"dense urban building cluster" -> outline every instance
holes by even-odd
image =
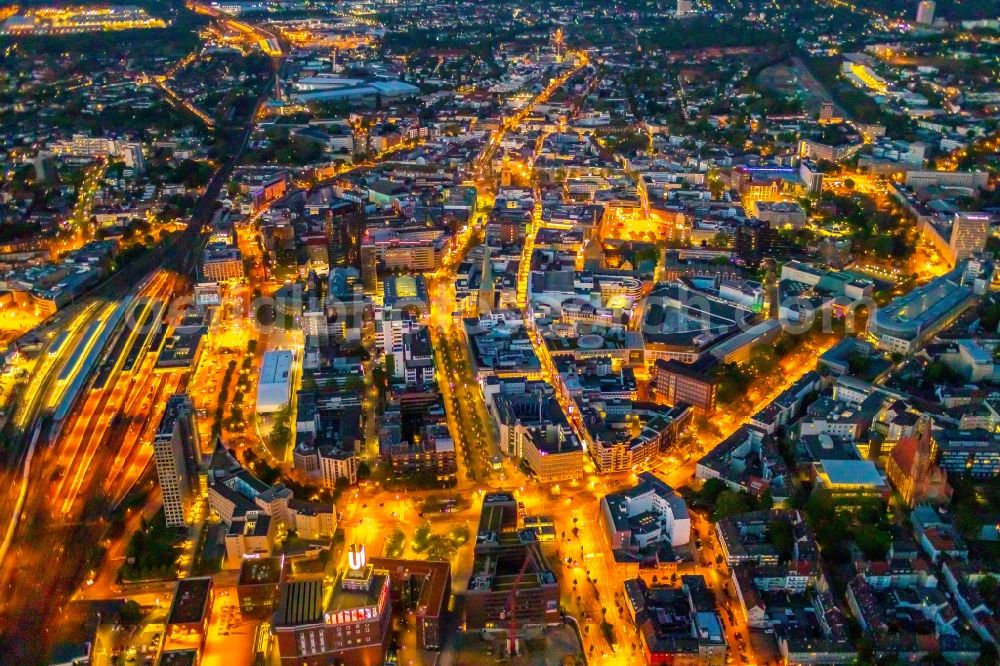
[[[0,609],[0,662],[4,664],[369,666],[397,664],[1000,664],[1000,165],[1000,11],[991,0],[766,2],[755,0],[470,1],[142,0],[133,5],[31,2],[0,8]]]

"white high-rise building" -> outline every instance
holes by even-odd
[[[403,378],[405,367],[405,355],[404,336],[418,331],[422,326],[418,319],[410,312],[390,307],[376,307],[375,312],[375,345],[377,354],[383,357],[391,356],[392,377]]]
[[[950,257],[952,266],[968,258],[973,254],[982,251],[985,247],[990,230],[990,217],[986,214],[967,212],[960,212],[955,214],[949,239]]]
[[[358,460],[354,452],[341,450],[331,447],[320,447],[318,453],[322,482],[328,487],[334,487],[338,478],[345,478],[351,484],[355,484],[357,480],[357,474]]]
[[[692,12],[692,4],[691,0],[677,0],[677,7],[676,11],[677,15],[683,15],[688,14]]]
[[[921,0],[918,5],[916,16],[916,23],[922,25],[929,25],[933,24],[936,7],[936,4],[934,0]]]
[[[187,519],[195,494],[197,479],[197,458],[200,451],[193,402],[187,394],[176,394],[169,399],[154,438],[154,458],[161,491],[167,527],[181,527],[187,525]]]

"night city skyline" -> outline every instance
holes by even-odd
[[[135,0],[129,3],[27,0],[0,9],[0,664],[65,666],[562,666],[994,665],[1000,663],[1000,8],[994,0]]]

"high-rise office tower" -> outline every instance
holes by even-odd
[[[934,0],[921,0],[918,5],[916,16],[916,23],[922,25],[931,25],[934,20],[934,15],[936,8],[936,4]]]
[[[777,236],[777,230],[772,228],[767,221],[751,220],[737,227],[734,237],[734,250],[741,261],[750,266],[757,266],[762,259],[773,252],[775,240]]]
[[[181,527],[187,525],[187,518],[196,491],[198,470],[197,463],[200,450],[193,402],[187,394],[178,394],[170,397],[154,438],[154,457],[162,495],[167,527]]]
[[[990,230],[990,216],[980,213],[960,212],[955,214],[949,239],[950,257],[952,265],[969,258],[972,254],[982,251],[985,247]]]
[[[833,101],[823,101],[820,106],[819,117],[820,122],[830,122],[834,117],[835,113]]]

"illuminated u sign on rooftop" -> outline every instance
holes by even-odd
[[[366,561],[366,555],[364,545],[352,544],[350,547],[348,554],[348,562],[349,566],[352,571],[359,571],[364,568]]]

